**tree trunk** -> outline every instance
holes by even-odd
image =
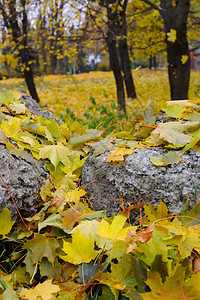
[[[153,56],[153,61],[154,69],[156,70],[157,69],[156,60],[156,55]]]
[[[189,11],[190,4],[190,0],[176,0],[176,6],[173,6],[171,0],[161,0],[161,13],[164,20],[165,31],[166,35],[167,54],[168,68],[168,73],[172,100],[179,100],[188,99],[188,94],[190,75],[190,58],[188,42],[187,37],[187,19]],[[168,40],[168,34],[172,29],[176,31],[176,40],[173,42]],[[188,60],[184,61],[184,58]]]
[[[137,97],[133,80],[131,68],[131,63],[129,58],[129,54],[127,40],[127,32],[126,13],[126,5],[120,13],[121,21],[119,23],[120,30],[119,45],[119,50],[121,63],[121,67],[123,72],[126,89],[128,98],[133,98],[133,99]]]
[[[109,53],[110,65],[112,70],[114,74],[116,84],[117,92],[117,99],[118,105],[120,110],[123,110],[124,113],[126,113],[125,100],[125,96],[123,80],[120,63],[117,52],[116,42],[113,37],[111,32],[108,32],[107,37],[107,41]]]
[[[50,62],[51,74],[53,74],[54,75],[56,70],[57,64],[57,62],[56,55],[52,53],[50,56]]]
[[[153,69],[152,68],[152,56],[150,56],[149,59],[149,70]]]
[[[135,88],[132,75],[130,59],[129,58],[127,41],[123,39],[124,40],[119,41],[119,47],[121,63],[122,68],[124,76],[124,79],[126,87],[127,94],[128,98],[137,98]]]
[[[21,59],[23,64],[25,68],[24,71],[24,75],[27,86],[31,97],[39,103],[39,97],[37,93],[34,81],[32,68],[32,64],[29,64],[30,58],[30,50],[28,47],[28,22],[26,8],[26,0],[21,0],[21,4],[23,8],[23,12],[22,27],[23,36],[22,40],[23,48],[21,49],[19,49],[19,54],[21,55]]]
[[[21,33],[21,28],[19,26],[17,18],[18,14],[16,10],[16,0],[10,0],[8,4],[9,10],[9,14],[6,15],[6,11],[5,13],[4,8],[1,4],[0,8],[2,12],[4,20],[4,25],[8,28],[6,29],[11,29],[12,33],[12,38],[16,45],[17,50],[23,64],[25,81],[26,81],[29,92],[33,99],[34,99],[38,102],[40,101],[39,100],[33,78],[33,73],[31,67],[29,64],[30,57],[29,52],[27,38],[28,24],[26,8],[26,0],[22,0],[20,1],[23,9],[22,26],[22,31]]]
[[[25,68],[24,73],[24,77],[30,94],[33,99],[37,101],[38,104],[40,102],[36,89],[33,77],[33,73],[30,67],[30,70],[26,70]]]
[[[12,78],[13,77],[12,74],[10,67],[6,59],[4,62],[4,65],[8,74],[9,78]]]

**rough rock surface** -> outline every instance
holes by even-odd
[[[35,206],[39,203],[39,192],[41,187],[45,182],[49,175],[47,171],[45,166],[40,162],[34,159],[35,158],[30,158],[29,162],[19,157],[10,154],[5,145],[0,144],[0,174],[8,187],[16,203],[19,210],[23,217],[27,217],[31,215],[35,210]],[[10,211],[13,219],[17,219],[19,217],[17,211],[8,191],[6,187],[1,178],[0,179],[0,211],[2,211],[6,205]]]
[[[39,161],[33,158],[23,159],[15,155],[10,153],[7,149],[5,145],[0,143],[0,174],[4,180],[8,187],[16,203],[19,210],[23,217],[29,217],[35,210],[35,206],[40,202],[39,196],[39,192],[41,187],[49,176],[49,174],[45,166]],[[13,221],[19,217],[17,211],[8,191],[5,186],[5,185],[0,177],[0,211],[2,211],[6,204],[11,213]],[[32,97],[26,95],[22,95],[21,98],[22,103],[24,103],[29,111],[37,116],[42,115],[43,117],[55,119],[59,124],[59,120],[50,112],[46,110],[42,110],[37,103]]]
[[[111,163],[106,162],[106,156],[110,156],[108,152],[96,157],[90,155],[83,166],[82,177],[82,185],[84,186],[94,180],[98,180],[87,186],[86,190],[95,209],[100,210],[105,210],[110,214],[117,213],[120,205],[119,198],[123,197],[125,203],[129,202],[136,205],[141,198],[143,203],[150,203],[157,206],[161,199],[166,203],[169,210],[175,213],[179,213],[186,203],[187,199],[189,195],[189,207],[193,207],[195,203],[195,187],[200,177],[200,153],[192,150],[182,155],[182,163],[170,165],[163,167],[155,167],[150,161],[149,156],[159,156],[165,154],[164,150],[157,148],[152,149],[135,149],[133,153],[126,158],[124,162],[120,163]],[[198,191],[200,190],[200,183],[199,186]]]

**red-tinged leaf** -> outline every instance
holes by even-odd
[[[83,215],[78,211],[70,209],[71,210],[67,210],[60,213],[63,218],[62,217],[63,227],[64,227],[69,230],[73,228],[76,223],[78,223],[83,220]]]

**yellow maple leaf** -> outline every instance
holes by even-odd
[[[127,219],[126,217],[122,215],[117,215],[119,216],[115,216],[111,224],[104,220],[103,219],[98,227],[98,231],[99,230],[97,233],[99,236],[105,239],[114,241],[119,240],[124,240],[127,236],[127,234],[130,228],[129,227],[123,228]]]
[[[27,109],[26,108],[25,104],[19,103],[11,102],[9,106],[9,107],[13,113],[14,112],[17,114],[25,114]]]
[[[185,64],[187,61],[189,57],[187,56],[189,55],[183,55],[182,54],[181,59],[182,64]]]
[[[163,143],[165,141],[174,145],[174,146],[179,145],[184,145],[190,142],[191,140],[191,136],[184,133],[190,130],[199,124],[199,122],[184,122],[186,123],[173,121],[174,122],[160,123],[154,130],[151,134],[149,138],[146,139],[146,143],[147,142],[154,145],[159,145]]]
[[[57,294],[60,290],[59,286],[58,285],[54,285],[50,282],[52,282],[52,279],[48,280],[47,280],[41,284],[39,283],[36,287],[31,289],[27,289],[23,288],[20,294],[21,299],[34,300],[38,299],[43,300],[48,300],[52,299],[52,294]]]
[[[173,43],[176,41],[176,30],[172,29],[169,30],[171,31],[167,33],[168,38],[166,39],[169,41]]]
[[[20,120],[16,118],[13,118],[12,120],[8,122],[4,120],[3,120],[1,124],[1,128],[6,136],[10,138],[14,138],[12,139],[19,137],[19,133],[21,130],[20,126],[21,124]]]
[[[0,141],[1,143],[5,143],[8,142],[8,139],[0,127]]]
[[[95,250],[94,249],[94,240],[90,233],[88,240],[85,235],[86,234],[81,234],[77,229],[76,231],[72,237],[72,243],[66,242],[64,240],[62,250],[68,255],[64,256],[59,256],[64,260],[74,264],[88,263],[93,259],[95,259],[98,254],[99,251]]]
[[[62,143],[57,143],[59,144],[55,145],[46,146],[42,148],[40,148],[39,153],[39,158],[44,158],[42,159],[48,158],[54,166],[56,168],[59,163],[60,162],[61,162],[65,165],[69,165],[70,163],[69,158],[67,158],[73,154],[73,153],[70,149],[62,145]]]
[[[123,161],[125,156],[128,155],[132,154],[133,153],[133,149],[129,149],[124,147],[119,147],[115,148],[115,149],[111,151],[111,155],[107,158],[107,162],[111,162],[112,161],[114,162]]]
[[[11,215],[9,210],[6,205],[6,207],[0,212],[0,234],[1,234],[5,237],[10,231],[14,223],[14,222],[11,221]]]
[[[52,184],[48,178],[43,186],[42,186],[40,191],[40,195],[43,201],[46,201],[47,199],[50,200],[47,198],[52,196],[51,188],[52,190]]]

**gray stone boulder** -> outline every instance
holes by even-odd
[[[116,163],[106,162],[106,156],[110,156],[109,151],[96,157],[90,155],[83,166],[82,175],[82,187],[94,180],[97,180],[86,187],[87,194],[91,199],[91,203],[96,210],[106,210],[109,215],[118,213],[120,205],[119,198],[123,197],[125,203],[137,204],[141,198],[144,204],[150,203],[157,206],[161,199],[167,206],[170,212],[179,213],[185,205],[189,196],[189,208],[193,207],[195,203],[195,187],[200,177],[200,153],[192,150],[182,155],[182,161],[178,164],[174,164],[162,167],[157,167],[151,163],[150,156],[158,157],[167,153],[163,149],[155,148],[150,149],[135,149],[133,153],[127,157],[124,162]],[[200,192],[200,183],[198,190]]]
[[[46,179],[50,176],[46,168],[41,161],[39,161],[27,155],[27,156],[22,157],[15,152],[9,152],[4,144],[0,142],[0,174],[3,179],[8,187],[13,197],[20,212],[23,217],[27,217],[31,215],[35,210],[36,205],[40,202],[39,192]],[[21,102],[25,104],[27,109],[33,114],[37,116],[41,115],[46,118],[54,119],[59,123],[63,122],[58,119],[50,112],[46,110],[42,110],[37,103],[32,97],[25,95],[21,95]],[[6,187],[1,178],[0,179],[0,211],[2,211],[6,205],[11,213],[13,221],[19,218],[17,211],[8,191]]]
[[[23,159],[12,154],[8,151],[5,145],[0,144],[0,174],[3,179],[8,187],[13,197],[20,212],[23,217],[27,217],[31,215],[35,210],[36,205],[40,202],[39,193],[41,187],[45,182],[49,175],[47,171],[45,166],[40,162],[33,158]],[[5,185],[0,177],[0,211],[2,211],[6,205],[11,213],[13,221],[19,218],[16,208]]]

